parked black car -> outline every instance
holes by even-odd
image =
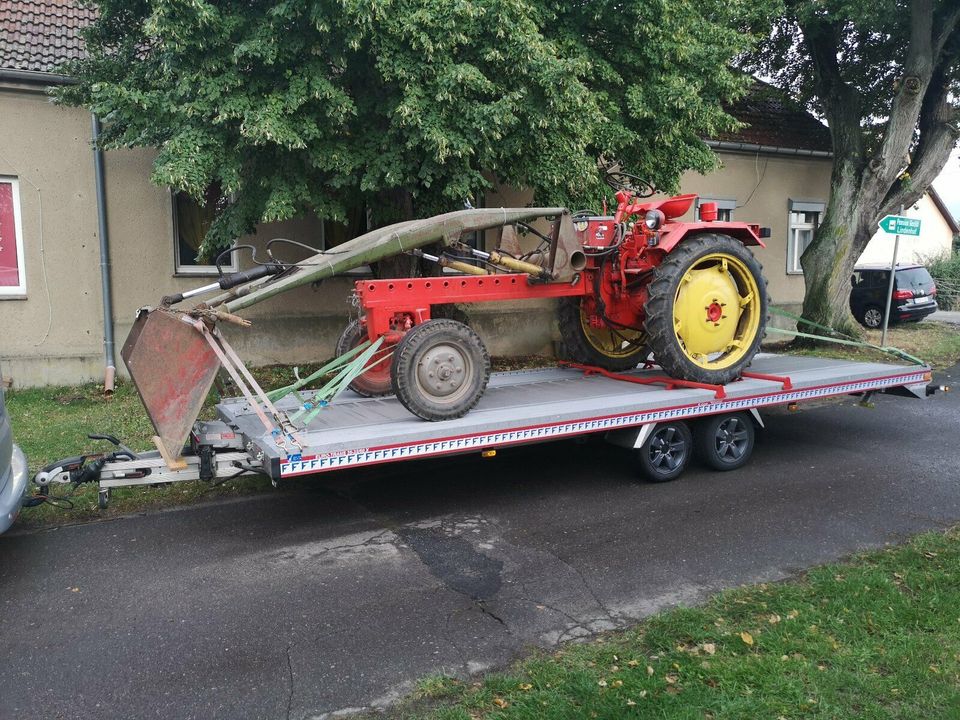
[[[919,265],[897,265],[895,273],[889,324],[908,321],[918,321],[935,312],[938,308],[935,298],[937,292],[935,284],[927,269]],[[868,328],[882,327],[889,281],[889,267],[859,266],[853,272],[850,305],[852,313],[861,324]]]

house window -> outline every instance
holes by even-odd
[[[0,176],[0,298],[9,297],[23,297],[26,293],[26,287],[23,240],[21,223],[19,189],[19,184],[16,178]]]
[[[191,275],[216,275],[215,257],[208,258],[199,256],[199,249],[218,211],[226,201],[218,187],[211,187],[206,194],[202,204],[183,192],[173,192],[175,270],[176,274]],[[221,267],[224,272],[235,272],[238,268],[236,253],[226,257]]]
[[[720,222],[731,222],[733,218],[732,212],[737,208],[737,199],[706,197],[708,196],[702,196],[697,199],[695,211],[695,217],[696,221],[700,221],[700,206],[704,203],[714,203],[717,207],[717,216],[716,220]]]
[[[798,200],[790,199],[789,204],[789,216],[787,254],[787,274],[802,274],[803,271],[800,260],[804,252],[812,242],[825,206],[823,202],[812,200]]]

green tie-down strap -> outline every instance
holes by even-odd
[[[271,402],[276,402],[290,394],[295,394],[302,407],[289,417],[293,422],[305,415],[303,423],[308,425],[321,410],[335,400],[340,393],[347,388],[354,379],[368,369],[388,359],[392,353],[378,359],[373,363],[369,362],[383,343],[383,336],[373,342],[365,341],[341,356],[328,363],[310,375],[284,387],[270,391],[267,396]],[[309,400],[303,397],[298,391],[308,384],[333,371],[337,371],[335,375],[312,395]]]
[[[775,307],[771,306],[770,312],[823,331],[831,334],[827,336],[801,332],[797,330],[787,330],[778,328],[768,327],[767,332],[807,338],[816,340],[849,346],[868,348],[903,359],[918,365],[927,366],[926,362],[898,348],[890,346],[881,346],[858,340],[828,327],[806,319]]]

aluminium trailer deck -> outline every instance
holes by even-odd
[[[779,376],[780,380],[751,377],[726,385],[721,399],[714,390],[633,384],[568,368],[560,368],[494,373],[479,404],[461,419],[429,423],[410,414],[394,397],[363,398],[348,392],[322,411],[302,433],[304,452],[284,457],[244,399],[228,399],[217,405],[219,417],[256,448],[264,468],[274,480],[377,464],[452,454],[473,453],[600,432],[637,430],[655,423],[832,397],[902,388],[924,398],[931,375],[929,368],[781,355],[759,354],[749,369],[750,373]],[[632,371],[636,377],[664,376],[659,369]],[[290,396],[277,407],[289,411],[299,406]]]

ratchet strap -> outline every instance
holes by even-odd
[[[898,348],[890,346],[882,346],[862,341],[823,325],[806,319],[771,305],[769,311],[774,314],[796,321],[799,327],[801,323],[830,334],[826,335],[820,335],[802,332],[798,330],[788,330],[771,327],[766,328],[767,332],[811,339],[819,341],[849,346],[867,348],[902,359],[921,366],[927,366],[926,362]]]
[[[289,416],[292,422],[303,417],[303,425],[308,425],[322,409],[332,402],[361,374],[371,368],[387,360],[392,356],[392,352],[370,361],[384,343],[384,338],[380,336],[375,342],[365,341],[341,356],[336,358],[305,378],[299,378],[297,368],[293,369],[297,380],[286,386],[267,393],[269,399],[274,402],[293,393],[302,406]],[[335,370],[336,374],[320,388],[314,391],[308,399],[298,391],[306,385]]]

